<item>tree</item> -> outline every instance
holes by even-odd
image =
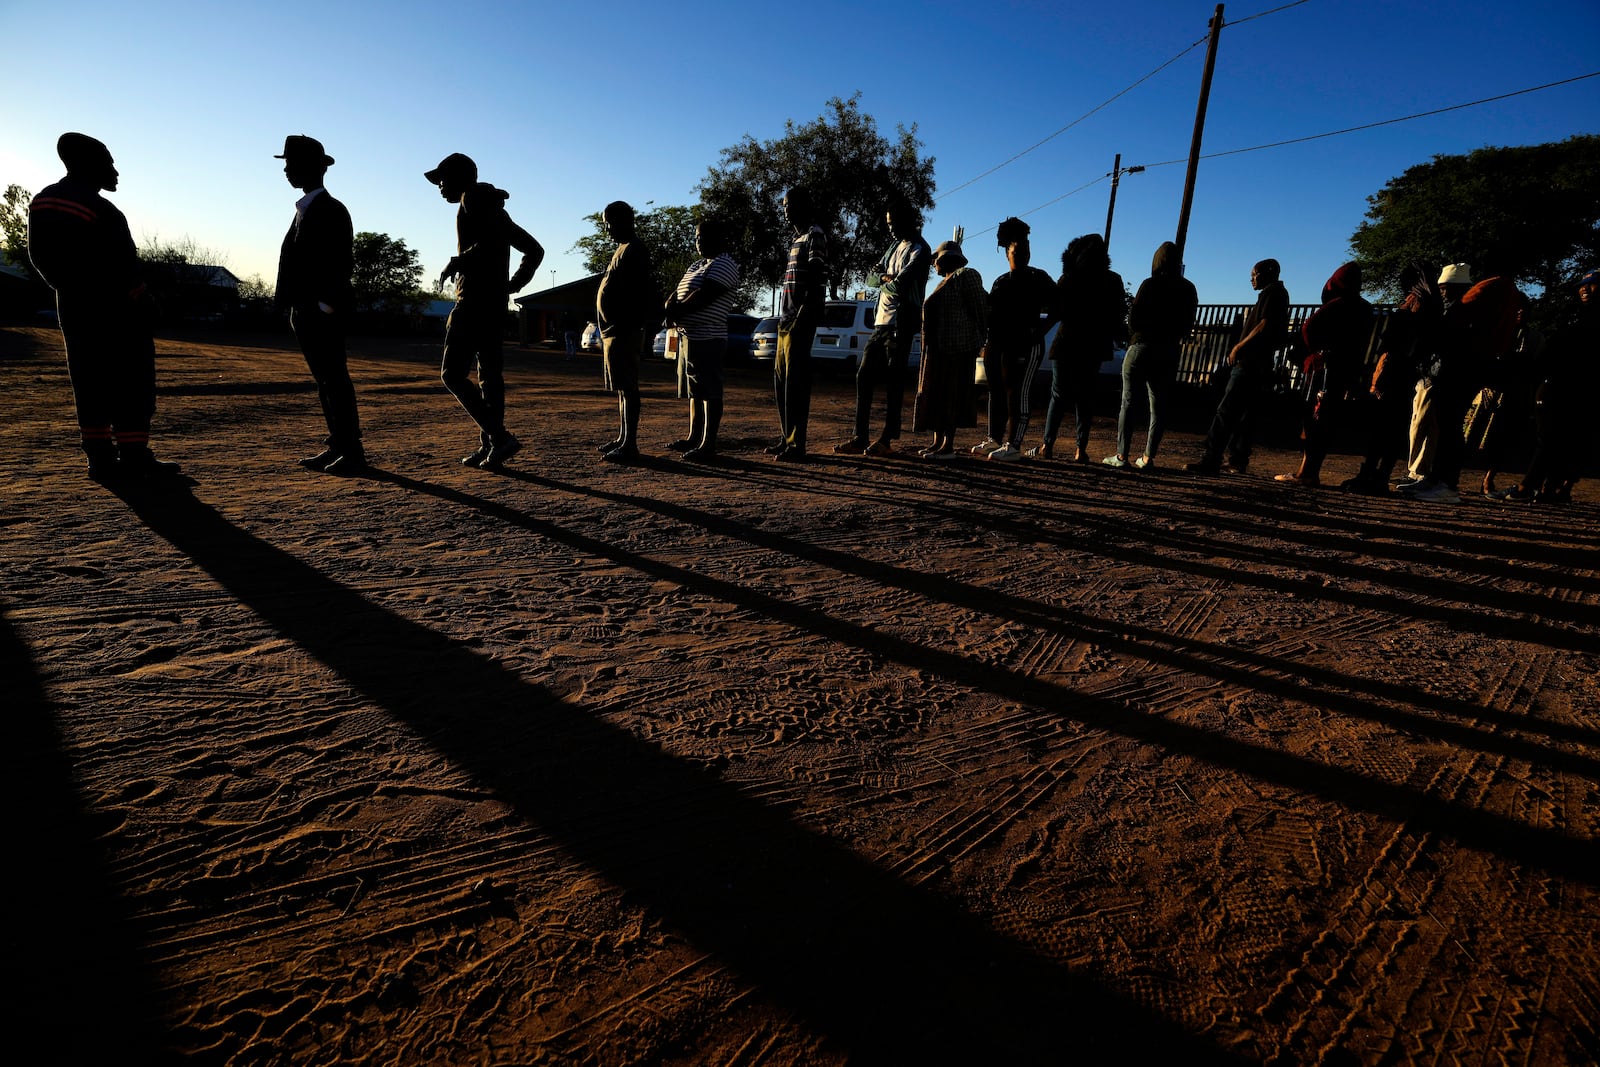
[[[1510,276],[1525,290],[1540,291],[1538,320],[1544,321],[1570,301],[1576,280],[1600,258],[1600,134],[1532,146],[1483,148],[1464,155],[1436,155],[1430,162],[1411,167],[1369,198],[1366,218],[1351,238],[1351,250],[1363,267],[1368,286],[1398,298],[1398,277],[1405,264],[1416,261],[1437,269],[1451,262],[1467,262],[1478,275],[1488,268]]]
[[[643,212],[636,211],[635,222],[637,235],[650,249],[654,264],[657,288],[663,299],[673,290],[689,265],[699,258],[696,248],[695,231],[701,212],[699,208],[670,205]],[[594,212],[584,218],[594,229],[574,243],[573,250],[583,253],[585,270],[593,274],[606,270],[617,244],[606,231],[602,212]]]
[[[915,127],[897,126],[894,141],[879,135],[874,117],[859,111],[860,91],[846,99],[830,98],[823,115],[803,125],[787,119],[783,137],[759,143],[751,135],[720,153],[720,161],[697,186],[703,212],[713,212],[728,222],[741,248],[737,254],[746,277],[770,287],[781,281],[792,231],[783,221],[780,204],[786,190],[803,184],[811,193],[829,243],[830,288],[834,296],[867,275],[891,240],[884,218],[887,207],[898,195],[922,211],[933,207],[934,158],[921,156]]]
[[[5,260],[25,270],[30,277],[34,276],[34,270],[28,255],[27,236],[27,215],[33,194],[19,185],[11,184],[6,187],[0,206],[0,237],[3,241],[3,252]]]
[[[420,285],[423,271],[418,253],[406,246],[404,241],[382,234],[364,231],[354,234],[352,285],[356,312],[390,311],[408,312],[421,305]]]
[[[269,303],[273,300],[275,291],[274,284],[266,281],[257,273],[239,282],[238,289],[238,295],[241,301],[249,302],[256,301]]]

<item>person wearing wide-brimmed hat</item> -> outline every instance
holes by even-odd
[[[110,152],[102,141],[71,131],[58,139],[57,151],[68,172],[63,179],[42,189],[29,203],[29,256],[39,276],[56,291],[58,320],[64,340],[81,441],[91,479],[103,481],[175,475],[178,465],[155,460],[148,445],[156,404],[154,343],[151,331],[152,311],[136,248],[125,215],[99,193],[116,190],[120,179]]]
[[[933,268],[942,280],[926,299],[923,312],[923,347],[914,412],[913,429],[934,433],[934,442],[919,454],[925,459],[953,459],[953,434],[957,427],[977,425],[973,391],[977,357],[987,329],[988,298],[979,272],[969,266],[959,243],[947,240],[933,251]]]
[[[334,161],[316,139],[303,135],[287,136],[281,158],[288,183],[305,193],[295,204],[295,215],[282,245],[275,294],[277,307],[287,314],[317,387],[328,432],[323,452],[300,460],[302,467],[337,474],[358,473],[366,468],[355,393],[347,367],[346,330],[352,302],[353,224],[347,208],[324,189],[325,174]]]
[[[452,153],[423,175],[447,202],[459,204],[456,220],[458,251],[440,274],[439,284],[455,279],[457,302],[447,322],[441,373],[444,384],[478,425],[479,447],[461,459],[463,464],[493,470],[522,448],[520,442],[505,426],[505,390],[503,374],[503,337],[509,296],[529,284],[545,253],[539,242],[511,219],[504,206],[510,193],[478,180],[476,162],[462,153]],[[514,274],[510,274],[510,251],[513,246],[524,254]],[[475,387],[469,377],[475,366],[479,380]]]

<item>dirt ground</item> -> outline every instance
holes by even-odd
[[[665,363],[649,371],[643,438],[655,455],[633,468],[598,461],[616,414],[592,357],[510,348],[511,424],[529,447],[498,476],[458,465],[476,435],[435,377],[433,343],[361,342],[353,362],[375,474],[349,480],[303,472],[294,461],[321,446],[315,395],[288,338],[161,341],[157,452],[182,461],[193,485],[108,491],[83,477],[58,336],[40,328],[0,330],[0,679],[13,736],[4,779],[16,828],[5,886],[10,1062],[277,1064],[1578,1064],[1600,1057],[1600,492],[1588,482],[1568,508],[1409,504],[1273,484],[1293,456],[1267,449],[1247,478],[1184,475],[1196,437],[1176,432],[1147,474],[1068,464],[824,457],[788,466],[761,454],[776,426],[764,370],[733,375],[722,464],[690,468],[658,448],[685,427]],[[823,449],[844,436],[852,384],[835,374],[819,381],[812,436]],[[1101,420],[1092,452],[1107,454],[1115,425]]]

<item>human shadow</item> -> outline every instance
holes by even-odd
[[[692,766],[574,706],[458,642],[371,602],[308,564],[237,527],[186,491],[124,491],[124,499],[141,520],[278,631],[337,672],[371,701],[416,730],[574,855],[745,976],[761,993],[805,1019],[858,1063],[1049,1063],[1154,1058],[1161,1062],[1236,1062],[1234,1058],[1147,1009],[1000,936],[950,901],[901,883],[863,858],[745,795],[712,771]],[[488,501],[393,474],[380,477],[600,555],[633,562],[631,554]],[[697,576],[673,572],[691,585]]]
[[[80,1067],[84,1064],[154,1064],[166,1061],[160,1035],[156,982],[142,954],[128,903],[118,892],[100,842],[104,831],[84,804],[51,705],[24,641],[0,610],[0,691],[6,695],[8,733],[4,771],[0,778],[13,839],[7,845],[14,864],[4,879],[3,957],[13,978],[4,1000],[9,1032],[19,1044],[20,1063]]]

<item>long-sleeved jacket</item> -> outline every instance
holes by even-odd
[[[1307,371],[1326,365],[1330,386],[1347,386],[1360,367],[1370,341],[1375,320],[1372,306],[1360,295],[1361,275],[1358,265],[1350,263],[1338,268],[1323,287],[1321,305],[1302,325],[1302,336],[1308,351]]]
[[[326,304],[338,314],[347,314],[352,310],[353,226],[349,212],[342,203],[323,190],[313,197],[291,225],[282,245],[274,300],[280,309],[316,309],[319,304]]]
[[[1182,275],[1176,243],[1164,242],[1153,255],[1151,276],[1141,284],[1128,313],[1130,344],[1176,346],[1193,331],[1198,308],[1198,297],[1195,285]]]
[[[145,292],[143,275],[135,244],[124,214],[100,194],[98,187],[70,175],[40,191],[29,204],[28,241],[30,259],[41,277],[59,294],[71,297],[103,296],[136,299]]]
[[[463,193],[457,215],[458,250],[456,290],[458,303],[466,302],[504,305],[512,292],[519,290],[530,281],[543,259],[544,251],[540,243],[513,221],[504,207],[510,194],[487,183],[475,183]],[[514,276],[510,274],[510,250],[513,246],[524,254]]]

